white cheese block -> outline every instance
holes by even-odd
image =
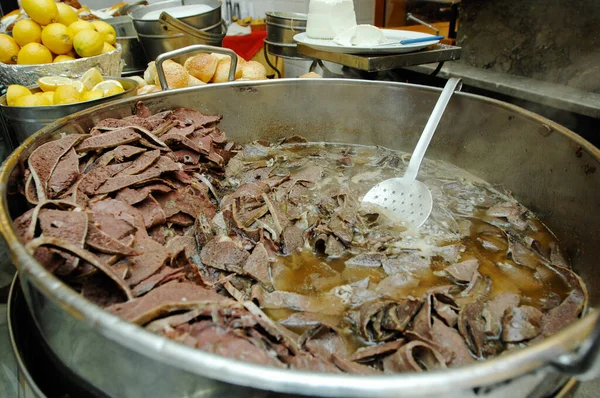
[[[352,0],[310,0],[306,32],[308,37],[316,39],[332,39],[340,33],[356,26],[356,17],[354,9],[354,4]]]
[[[374,26],[364,24],[366,25],[359,25],[349,29],[339,34],[334,38],[334,42],[343,46],[357,46],[366,47],[378,45],[386,42],[386,38],[381,30]]]

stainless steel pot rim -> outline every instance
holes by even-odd
[[[264,39],[264,43],[265,43],[272,46],[276,46],[292,48],[297,48],[297,44],[293,43],[295,44],[283,43],[273,42],[266,39]]]
[[[150,11],[159,10],[164,8],[168,8],[175,4],[166,4],[169,3],[179,3],[180,6],[185,2],[179,1],[168,0],[154,3],[141,7],[132,11],[129,15],[134,21],[149,22],[147,23],[158,22],[160,19],[142,19],[144,15]],[[214,3],[217,4],[211,10],[200,13],[178,18],[185,20],[189,18],[192,18],[205,15],[206,14],[214,12],[219,7],[218,3]],[[202,3],[190,3],[189,5],[204,4]],[[143,9],[146,12],[142,13]],[[209,5],[208,3],[203,5]]]
[[[493,359],[454,369],[398,375],[378,376],[336,375],[285,370],[256,365],[223,357],[198,350],[156,335],[105,311],[84,299],[36,262],[17,239],[7,212],[0,212],[0,219],[8,246],[21,275],[29,277],[42,293],[59,304],[73,315],[95,326],[97,332],[127,348],[158,361],[217,380],[262,389],[268,386],[275,391],[281,392],[323,396],[370,397],[384,397],[395,396],[395,392],[409,389],[417,394],[441,393],[456,388],[467,388],[494,384],[535,370],[552,363],[556,364],[577,350],[591,333],[600,318],[600,311],[594,310],[556,334],[526,348],[514,351]],[[275,81],[251,82],[244,81],[186,88],[181,90],[221,90],[225,87],[241,91],[261,86],[283,84],[378,85],[393,85],[397,87],[416,86],[429,91],[440,91],[440,89],[403,83],[378,82],[344,79],[279,79]],[[0,173],[0,181],[7,181],[19,159],[44,132],[53,130],[84,113],[93,114],[95,110],[108,105],[100,105],[59,120],[34,134],[10,155]],[[533,118],[554,129],[561,130],[575,143],[594,155],[600,158],[600,151],[582,138],[554,122],[510,104],[468,93],[456,93],[460,96],[473,97],[499,107],[516,110],[523,115]],[[171,90],[137,97],[135,101],[179,94],[180,90]],[[131,98],[110,102],[110,107],[115,108],[122,104],[131,103]],[[0,198],[3,206],[8,209],[6,196]]]
[[[303,13],[287,12],[266,12],[267,19],[274,18],[289,20],[294,21],[294,20],[301,21],[306,21],[308,17],[308,15]]]

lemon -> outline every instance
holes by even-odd
[[[78,56],[74,50],[75,49],[71,49],[70,51],[63,55],[65,55],[71,57],[75,59],[78,57]]]
[[[99,69],[94,67],[87,70],[82,76],[79,80],[81,81],[88,90],[93,90],[96,85],[100,83],[104,80],[102,75]]]
[[[73,80],[69,78],[65,77],[57,76],[44,76],[46,77],[39,78],[37,82],[43,92],[54,91],[59,87],[65,85],[73,85]]]
[[[82,101],[88,101],[102,98],[104,97],[104,93],[102,91],[98,90],[92,90],[90,91],[83,93],[82,97]]]
[[[60,86],[54,91],[53,102],[55,105],[68,104],[76,103],[81,101],[81,94],[73,86],[69,85],[63,85],[65,86]]]
[[[18,98],[32,94],[30,90],[24,86],[13,84],[8,87],[6,95],[7,105],[14,106],[15,102]]]
[[[49,24],[57,21],[59,12],[56,3],[52,0],[22,0],[21,5],[30,18],[42,26],[45,26]]]
[[[59,23],[53,23],[43,28],[42,33],[42,42],[49,50],[58,55],[68,53],[73,47],[73,40],[68,31],[67,26]]]
[[[69,55],[59,55],[54,58],[53,63],[63,62],[75,60],[75,58]]]
[[[40,94],[47,99],[49,103],[49,105],[53,105],[54,101],[53,103],[54,92],[51,91],[42,93]]]
[[[105,97],[109,97],[123,92],[125,91],[122,87],[116,86],[114,86],[104,91],[104,93]]]
[[[113,46],[116,42],[116,32],[113,26],[103,21],[93,21],[91,23],[97,31],[101,34],[103,41]]]
[[[104,43],[100,34],[94,30],[85,29],[77,33],[74,37],[73,42],[73,46],[76,52],[82,57],[86,57],[95,56],[101,54],[103,49]]]
[[[75,80],[74,80],[71,85],[73,87],[81,94],[89,90],[87,90],[87,89],[81,81]]]
[[[13,37],[17,43],[21,46],[25,45],[32,42],[41,43],[41,37],[42,29],[39,24],[34,21],[30,19],[24,19],[19,21],[14,25],[12,33]]]
[[[38,106],[48,106],[53,104],[53,99],[51,99],[47,96],[45,95],[46,93],[39,92],[34,94],[35,98],[37,96]],[[54,94],[49,92],[48,94]]]
[[[106,42],[104,42],[103,47],[102,54],[110,52],[116,50],[116,48],[110,44],[109,44]]]
[[[23,107],[32,107],[39,106],[50,105],[47,99],[43,97],[34,95],[26,95],[18,98],[15,102],[14,106]]]
[[[52,54],[46,47],[41,44],[37,43],[29,43],[22,47],[18,54],[17,61],[18,64],[42,64],[51,63],[53,59]]]
[[[0,34],[0,62],[7,64],[14,64],[17,62],[17,58],[20,48],[16,41],[11,37],[5,34]]]
[[[57,3],[58,13],[58,17],[57,22],[68,26],[79,19],[77,14],[75,10],[67,4],[63,3]]]
[[[109,96],[108,95],[109,90],[114,90],[115,87],[119,88],[122,90],[120,92],[124,91],[122,86],[121,83],[115,80],[106,80],[100,83],[99,83],[95,86],[94,86],[92,90],[99,90],[103,92],[105,96]]]
[[[70,34],[74,38],[76,34],[83,30],[95,30],[94,26],[90,23],[86,21],[79,19],[67,26]]]

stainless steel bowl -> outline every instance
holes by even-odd
[[[118,81],[122,84],[125,91],[116,95],[89,101],[71,104],[47,106],[43,107],[24,107],[8,106],[6,100],[6,95],[0,96],[0,110],[8,126],[10,138],[12,142],[13,148],[17,146],[40,129],[53,122],[64,117],[101,104],[115,100],[136,95],[138,86],[138,82],[132,79],[116,77],[106,77],[105,79],[113,79]],[[33,93],[41,91],[38,86],[28,86]]]
[[[558,333],[527,348],[512,351],[493,359],[458,368],[430,372],[377,376],[319,374],[264,367],[204,352],[153,334],[102,310],[82,297],[47,271],[29,255],[16,236],[11,222],[21,204],[7,199],[7,193],[15,188],[16,171],[36,147],[65,133],[87,131],[103,118],[129,116],[135,111],[134,103],[141,99],[154,112],[177,107],[188,107],[212,114],[224,114],[221,126],[231,139],[240,142],[262,139],[274,140],[292,134],[301,134],[311,141],[324,141],[383,146],[404,151],[412,150],[439,95],[440,89],[408,84],[337,79],[281,79],[275,81],[227,83],[160,92],[135,99],[122,99],[61,119],[26,140],[6,161],[0,173],[0,231],[20,272],[21,282],[29,307],[45,340],[58,358],[77,374],[111,397],[284,397],[304,395],[338,397],[426,397],[467,398],[541,397],[552,396],[573,374],[580,380],[600,375],[598,348],[600,329],[600,290],[592,288],[600,281],[600,268],[597,264],[600,256],[600,173],[590,171],[600,169],[600,151],[569,130],[549,120],[510,104],[467,93],[457,93],[450,103],[428,151],[429,158],[447,161],[488,181],[507,187],[521,203],[533,210],[556,235],[571,255],[573,266],[590,288],[590,308],[586,315]]]

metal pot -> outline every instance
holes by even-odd
[[[213,0],[168,0],[145,6],[134,7],[128,14],[133,18],[133,23],[145,53],[148,60],[155,60],[160,54],[194,44],[203,44],[217,46],[221,46],[223,38],[226,32],[221,16],[221,1]],[[212,7],[211,11],[183,18],[179,18],[150,20],[142,19],[148,12],[184,5],[194,5],[203,4]],[[176,20],[174,24],[172,19]]]
[[[574,374],[581,380],[600,374],[597,342],[600,331],[600,312],[592,309],[581,319],[554,335],[529,347],[465,367],[425,373],[375,376],[317,374],[263,367],[203,352],[157,336],[99,309],[49,273],[30,256],[15,235],[11,222],[20,204],[7,201],[7,192],[14,189],[13,172],[37,146],[64,133],[86,131],[103,118],[130,116],[137,98],[112,102],[59,120],[31,137],[8,158],[0,174],[0,231],[20,272],[22,285],[28,304],[44,338],[58,358],[76,373],[98,389],[113,397],[267,396],[412,397],[543,397],[551,395]],[[488,181],[503,185],[512,191],[517,199],[536,213],[560,239],[571,255],[574,267],[590,287],[600,282],[600,268],[596,265],[600,252],[600,172],[600,151],[574,133],[551,121],[512,105],[472,94],[457,93],[450,103],[428,152],[428,157],[448,161]],[[407,151],[413,148],[439,94],[440,89],[400,83],[311,79],[283,79],[275,81],[226,83],[150,94],[141,98],[153,112],[181,106],[224,115],[222,127],[232,139],[241,142],[300,134],[312,141],[325,141],[384,146]],[[590,289],[590,306],[600,307],[600,289]]]
[[[278,12],[266,12],[266,21],[267,39],[264,41],[267,46],[267,51],[272,54],[283,58],[294,59],[305,59],[298,54],[296,49],[297,45],[293,39],[294,35],[301,33],[306,31],[307,18],[307,14]]]
[[[51,123],[68,115],[87,109],[96,105],[122,98],[134,96],[137,92],[138,82],[132,79],[112,77],[106,77],[107,80],[111,79],[119,81],[122,85],[125,91],[116,95],[89,101],[70,104],[41,107],[24,107],[8,106],[6,102],[6,95],[0,97],[0,105],[1,117],[3,116],[7,123],[11,140],[13,149],[34,133]],[[28,87],[34,92],[40,91],[37,85]]]

